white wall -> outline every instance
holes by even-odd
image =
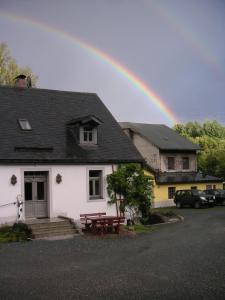
[[[16,197],[20,194],[24,197],[24,171],[49,171],[49,193],[48,197],[49,205],[49,217],[56,217],[61,215],[78,220],[81,213],[105,212],[109,215],[116,215],[116,209],[115,205],[110,205],[106,202],[109,200],[106,189],[106,175],[112,173],[112,165],[64,166],[66,165],[47,166],[41,166],[36,165],[32,166],[0,166],[0,224],[8,222],[12,222],[16,221],[17,215],[17,206],[13,205],[5,206],[1,206],[5,204],[16,201]],[[89,184],[88,179],[89,169],[99,170],[103,170],[103,199],[93,200],[89,200],[88,195],[88,190]],[[11,177],[14,173],[17,178],[17,184],[13,186],[10,182]],[[59,184],[56,183],[56,175],[58,174],[62,175],[62,182]]]
[[[16,200],[17,195],[21,194],[21,181],[20,170],[18,167],[8,166],[3,166],[5,167],[0,166],[0,223],[12,222],[16,220],[17,214],[17,206],[12,204],[5,206],[1,206],[8,203],[15,202]],[[13,186],[10,181],[13,174],[17,177],[17,184]]]

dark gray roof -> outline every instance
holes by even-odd
[[[162,184],[166,184],[185,183],[198,183],[222,182],[223,180],[217,177],[212,176],[208,175],[204,176],[199,172],[174,172],[172,173],[166,172],[164,173],[160,173],[156,175],[156,182]]]
[[[172,129],[166,126],[167,125],[153,124],[134,123],[128,122],[121,122],[120,124],[123,129],[128,128],[138,133],[144,137],[161,150],[172,150],[189,151],[193,151],[200,150],[200,147],[187,139],[180,135]]]
[[[13,87],[0,87],[0,163],[28,163],[32,162],[55,163],[99,163],[142,162],[143,160],[139,153],[124,133],[119,125],[96,94],[59,91],[54,90],[36,89],[21,89]],[[82,146],[78,144],[74,136],[68,128],[67,123],[81,118],[89,117],[91,116],[101,121],[98,126],[98,145],[88,146]],[[18,119],[26,119],[31,123],[32,131],[22,131],[18,123]]]

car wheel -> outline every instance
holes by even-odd
[[[199,201],[196,201],[194,205],[194,208],[199,209],[200,208],[200,204]]]
[[[182,206],[181,202],[178,201],[176,204],[177,209],[178,208],[182,208]]]

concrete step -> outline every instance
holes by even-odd
[[[74,226],[75,225],[71,224],[69,220],[63,220],[59,219],[55,220],[56,219],[51,220],[48,219],[44,220],[36,220],[32,221],[30,220],[27,225],[32,229],[33,238],[36,239],[58,236],[60,236],[73,235],[77,233],[77,231]]]
[[[72,230],[75,231],[77,230],[71,227],[61,227],[63,228],[57,227],[59,228],[49,228],[51,229],[47,228],[35,230],[32,230],[33,235],[35,235],[41,233],[46,233],[53,232],[51,233],[58,232],[64,232]]]
[[[68,221],[62,220],[64,221],[47,222],[43,223],[45,222],[39,223],[31,223],[27,224],[30,228],[34,229],[39,228],[51,228],[65,226],[71,226],[70,222]]]
[[[76,234],[76,231],[73,229],[65,231],[57,231],[51,232],[39,233],[35,234],[33,238],[35,239],[39,239],[49,237],[61,236],[74,235]]]
[[[29,225],[29,226],[32,230],[33,232],[36,231],[48,229],[48,230],[60,228],[64,228],[65,229],[73,227],[73,225],[72,224],[64,223],[62,224],[54,224],[49,226],[48,224],[44,224],[40,226],[35,226]]]

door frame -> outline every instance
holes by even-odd
[[[47,199],[47,218],[51,218],[52,216],[52,184],[51,186],[52,178],[52,169],[48,167],[24,167],[22,168],[21,169],[21,190],[22,198],[24,202],[23,209],[23,220],[26,220],[25,213],[25,197],[24,192],[25,176],[25,172],[46,172],[47,178],[46,183],[47,191],[46,195]]]

